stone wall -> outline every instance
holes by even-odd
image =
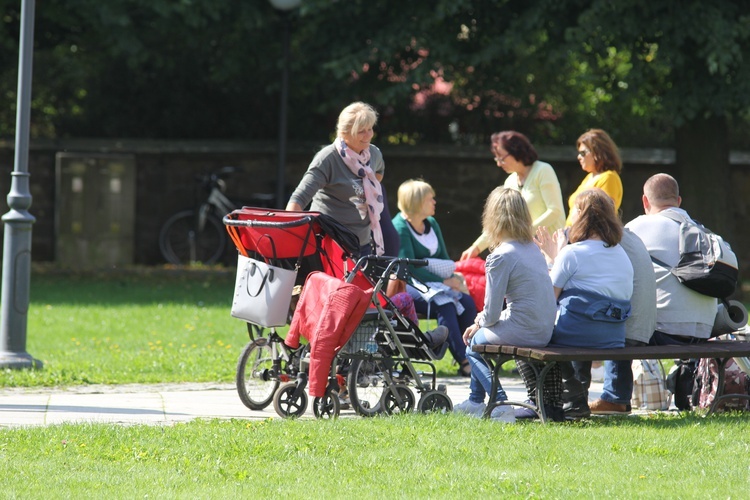
[[[230,164],[243,169],[229,180],[227,195],[238,204],[250,204],[254,193],[274,193],[277,174],[277,156],[275,144],[266,144],[239,142],[68,140],[49,142],[32,142],[29,159],[32,205],[30,211],[37,218],[33,228],[32,259],[39,262],[55,260],[55,155],[59,152],[87,154],[133,154],[136,160],[135,264],[156,265],[163,263],[158,246],[159,229],[169,216],[179,210],[192,207],[197,197],[195,176]],[[396,213],[396,194],[399,183],[411,178],[422,178],[434,186],[437,194],[437,217],[445,235],[451,256],[457,258],[479,233],[481,212],[486,195],[504,180],[505,173],[495,166],[487,147],[424,146],[420,147],[382,147],[386,163],[385,185],[392,214]],[[623,148],[625,166],[622,178],[624,183],[623,220],[627,221],[642,213],[640,197],[643,181],[659,171],[675,174],[674,154],[671,150]],[[744,228],[750,195],[750,153],[733,153],[731,157],[733,192],[726,194],[734,200],[735,233],[730,240],[740,258],[743,270],[748,268],[750,253],[750,238]],[[539,148],[540,158],[555,166],[565,200],[584,176],[575,158],[575,148],[571,147]],[[294,188],[320,145],[314,144],[290,144],[285,175],[288,191]],[[13,166],[13,143],[0,143],[0,193],[8,194]],[[225,261],[232,265],[234,249],[229,249]]]

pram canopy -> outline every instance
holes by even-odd
[[[265,261],[278,266],[291,269],[299,265],[298,285],[302,283],[309,273],[317,269],[335,277],[344,278],[347,269],[352,269],[353,265],[351,258],[359,249],[359,242],[357,237],[333,218],[318,212],[277,210],[265,208],[243,207],[225,216],[223,222],[239,253],[243,255]]]

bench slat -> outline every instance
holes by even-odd
[[[491,354],[507,354],[542,361],[578,361],[615,360],[689,358],[718,358],[750,356],[750,342],[725,340],[718,340],[700,344],[684,345],[652,346],[638,346],[608,349],[598,349],[567,347],[549,347],[534,348],[503,345],[478,345],[472,347],[475,352]]]

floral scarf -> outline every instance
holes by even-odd
[[[362,182],[368,211],[370,226],[372,233],[375,253],[382,256],[384,252],[383,236],[380,226],[380,215],[383,209],[383,204],[382,187],[370,165],[370,152],[368,147],[359,154],[350,149],[342,138],[337,138],[334,142],[335,147],[344,162],[353,174],[362,179]]]

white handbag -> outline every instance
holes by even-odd
[[[290,270],[271,265],[239,254],[236,279],[235,294],[231,310],[231,316],[265,327],[277,327],[287,325],[289,316],[289,308],[297,275],[297,270]]]

